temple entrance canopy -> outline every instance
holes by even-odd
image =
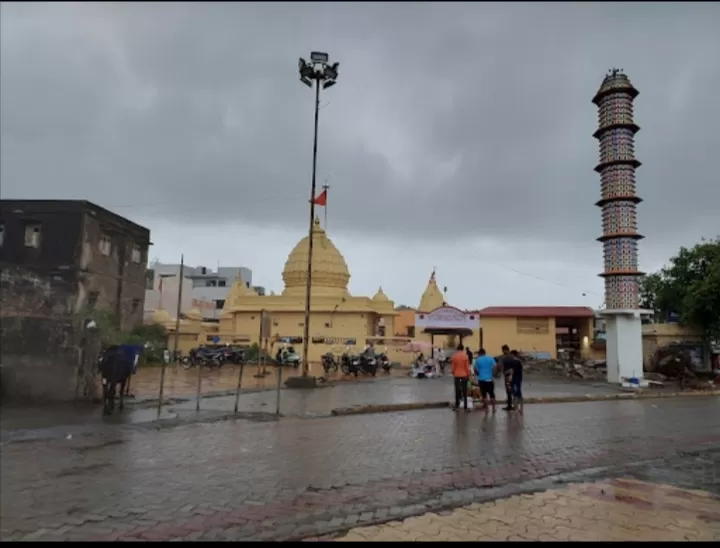
[[[431,344],[435,345],[435,336],[443,336],[447,337],[446,341],[448,342],[453,338],[458,337],[461,344],[464,337],[470,337],[480,329],[480,322],[478,314],[474,312],[466,312],[451,306],[441,306],[428,313],[419,312],[415,314],[415,324],[416,330],[429,335]]]

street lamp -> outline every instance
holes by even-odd
[[[300,81],[311,88],[315,85],[314,135],[313,148],[312,180],[311,184],[308,244],[308,261],[304,327],[303,365],[302,376],[307,378],[309,370],[308,354],[310,331],[309,333],[310,316],[312,264],[313,254],[313,234],[315,210],[316,176],[318,129],[318,120],[320,100],[320,89],[327,89],[335,85],[338,75],[339,63],[330,64],[328,54],[321,52],[311,52],[309,63],[300,57],[298,65]]]

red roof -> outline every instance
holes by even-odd
[[[594,313],[592,309],[588,307],[558,306],[532,306],[528,307],[487,307],[478,311],[479,317],[535,317],[590,318],[594,317]]]

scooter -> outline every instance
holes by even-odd
[[[278,349],[276,356],[276,360],[278,364],[283,365],[290,365],[294,368],[298,368],[300,364],[301,358],[295,351],[294,347],[290,346],[286,348],[282,348]]]

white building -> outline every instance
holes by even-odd
[[[248,287],[252,287],[261,295],[265,294],[265,288],[252,286],[252,271],[245,267],[220,267],[214,272],[209,268],[203,266],[193,267],[185,265],[183,271],[184,283],[181,313],[185,313],[194,308],[199,310],[206,319],[217,319],[225,304],[225,299],[233,283],[238,279],[242,279]],[[157,262],[150,265],[147,271],[147,279],[145,303],[146,314],[150,314],[159,307],[165,308],[174,318],[176,312],[178,289],[177,278],[180,272],[180,264],[164,264]]]

